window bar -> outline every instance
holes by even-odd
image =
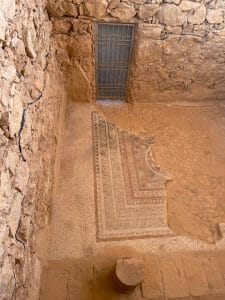
[[[96,81],[97,87],[96,87],[98,99],[125,99],[127,94],[127,90],[128,78],[129,73],[134,32],[134,24],[102,23],[98,23],[96,31],[96,49],[97,53],[96,55],[97,59],[96,66],[96,75],[97,79]]]

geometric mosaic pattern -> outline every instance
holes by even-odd
[[[151,147],[154,143],[154,139],[151,137],[132,135],[120,130],[116,125],[108,121],[97,112],[92,112],[93,147],[94,151],[95,192],[97,227],[97,240],[112,240],[153,237],[174,236],[173,232],[168,228],[167,219],[167,206],[166,202],[167,198],[165,186],[166,178],[160,171],[151,154]]]

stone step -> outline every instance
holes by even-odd
[[[177,253],[158,255],[144,255],[143,258],[145,267],[144,274],[144,281],[130,294],[123,294],[116,289],[112,279],[113,270],[118,257],[92,257],[79,260],[55,261],[50,261],[45,273],[40,300],[61,300],[65,299],[76,300],[138,300],[144,299],[147,300],[225,300],[225,251],[208,253],[200,252]]]
[[[184,254],[182,255],[169,255],[162,257],[156,257],[152,258],[152,256],[145,257],[146,263],[145,278],[143,284],[143,294],[146,299],[199,299],[198,297],[207,296],[206,299],[214,296],[218,298],[225,299],[224,271],[222,274],[223,269],[221,269],[222,264],[224,265],[225,260],[223,256],[219,257],[210,256],[204,255]]]

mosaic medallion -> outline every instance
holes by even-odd
[[[167,220],[166,188],[165,187],[166,177],[161,172],[154,160],[151,153],[151,147],[154,143],[154,139],[151,137],[132,135],[120,130],[115,124],[109,122],[97,112],[92,112],[93,141],[94,154],[95,186],[96,213],[97,223],[97,240],[111,240],[134,238],[168,236],[174,235],[168,227]]]

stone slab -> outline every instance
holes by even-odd
[[[171,258],[166,257],[168,258],[163,258],[160,264],[160,269],[163,275],[163,283],[165,294],[166,299],[170,299],[179,298],[184,299],[184,298],[189,296],[189,292],[186,280],[181,262],[179,259]]]
[[[142,284],[142,286],[143,296],[148,299],[158,299],[156,300],[162,299],[163,296],[164,298],[164,291],[163,286],[162,275],[161,271],[159,267],[160,259],[156,257],[152,256],[146,256],[144,260],[145,262],[145,273],[144,280]]]

